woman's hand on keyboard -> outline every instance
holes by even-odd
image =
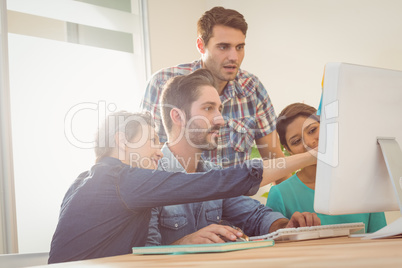
[[[299,212],[295,212],[292,216],[287,225],[285,228],[292,228],[310,226],[316,226],[321,225],[321,222],[316,213],[305,212],[301,213]]]
[[[275,231],[279,229],[288,228],[292,228],[310,226],[314,226],[321,225],[321,222],[317,215],[314,213],[305,212],[301,213],[299,212],[295,212],[292,216],[290,220],[289,220],[285,218],[279,219],[272,224],[269,230],[270,233]]]

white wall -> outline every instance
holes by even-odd
[[[246,42],[246,55],[242,68],[254,73],[262,80],[270,95],[278,114],[287,105],[294,102],[303,102],[318,107],[321,88],[321,81],[325,64],[331,61],[339,61],[371,66],[402,70],[402,1],[396,0],[252,0],[245,1],[241,0],[148,0],[150,27],[150,37],[152,61],[152,73],[161,68],[198,59],[199,55],[195,45],[197,21],[204,11],[218,5],[238,10],[244,15],[249,26]]]
[[[199,54],[196,48],[196,36],[197,38],[196,24],[198,19],[207,8],[204,0],[171,0],[148,0],[148,10],[151,59],[151,68],[153,73],[162,68],[192,61],[199,58]]]

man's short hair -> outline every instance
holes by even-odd
[[[237,29],[242,31],[242,32],[246,37],[246,31],[247,33],[248,26],[244,18],[244,16],[237,11],[232,9],[226,9],[222,7],[215,7],[210,10],[205,12],[197,22],[197,30],[198,36],[202,38],[206,46],[212,36],[213,31],[213,27],[217,25],[221,25],[226,26]]]
[[[149,126],[154,127],[154,125],[151,114],[147,112],[145,113],[130,113],[126,111],[117,111],[119,112],[112,113],[107,116],[101,126],[99,126],[98,131],[95,137],[95,147],[96,163],[103,157],[110,156],[112,152],[116,146],[115,141],[115,135],[118,131],[124,133],[127,141],[131,140],[141,131],[144,126]]]
[[[200,95],[200,86],[211,86],[216,87],[214,77],[210,71],[206,69],[199,69],[188,75],[182,75],[171,78],[165,85],[163,90],[160,102],[161,106],[162,121],[167,132],[171,132],[173,124],[170,115],[172,108],[177,108],[184,112],[187,120],[191,117],[190,111],[192,103],[198,99]]]

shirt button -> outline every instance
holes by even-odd
[[[217,217],[218,221],[220,218],[218,215]]]
[[[178,227],[178,223],[175,223],[175,227]]]

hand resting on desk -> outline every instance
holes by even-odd
[[[187,235],[173,243],[173,245],[194,244],[201,244],[220,243],[224,243],[225,240],[234,241],[238,238],[242,237],[243,233],[229,226],[225,225],[211,224],[191,234]]]

